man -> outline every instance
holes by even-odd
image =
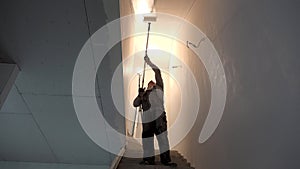
[[[162,164],[169,166],[175,167],[178,165],[175,163],[171,163],[170,153],[169,148],[169,143],[167,133],[167,123],[163,97],[164,97],[164,87],[160,69],[154,64],[150,60],[148,56],[145,56],[144,61],[151,67],[155,74],[156,83],[151,80],[148,84],[147,90],[145,91],[141,87],[139,90],[139,95],[135,99],[133,103],[135,107],[142,105],[143,111],[142,119],[143,123],[143,132],[142,132],[144,156],[143,161],[139,164],[148,165],[155,165],[154,148],[154,133],[157,137],[160,151],[160,159]]]

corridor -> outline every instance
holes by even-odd
[[[155,160],[156,165],[139,165],[143,157],[142,140],[142,121],[144,112],[133,106],[133,102],[139,93],[139,88],[147,87],[149,81],[157,82],[152,67],[146,64],[144,70],[144,59],[146,55],[160,70],[163,81],[163,92],[157,94],[159,103],[166,113],[166,118],[162,118],[166,122],[172,161],[178,164],[178,169],[299,169],[300,115],[300,63],[299,50],[300,24],[300,1],[292,0],[58,0],[0,0],[0,169],[105,169],[170,168],[160,164],[158,141],[154,136]]]

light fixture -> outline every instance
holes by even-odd
[[[132,0],[132,2],[134,9],[134,13],[137,14],[145,14],[153,12],[153,10],[154,0]]]

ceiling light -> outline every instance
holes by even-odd
[[[135,14],[145,14],[150,13],[152,12],[152,8],[154,3],[154,0],[132,0],[132,2],[134,9]]]

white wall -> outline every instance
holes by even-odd
[[[299,72],[300,62],[298,49],[300,30],[300,25],[298,21],[300,2],[291,0],[285,1],[262,0],[264,1],[228,0],[197,0],[190,12],[187,19],[203,31],[214,44],[219,54],[225,70],[228,89],[227,100],[223,117],[216,131],[208,141],[202,144],[197,141],[208,111],[210,100],[210,87],[206,72],[201,63],[194,64],[197,60],[193,53],[182,47],[182,54],[186,56],[186,61],[196,75],[201,95],[201,104],[196,124],[186,138],[176,148],[187,157],[196,168],[203,169],[235,169],[294,168],[299,168],[300,137],[299,136],[300,127],[298,122],[300,109],[299,104],[300,85]]]

